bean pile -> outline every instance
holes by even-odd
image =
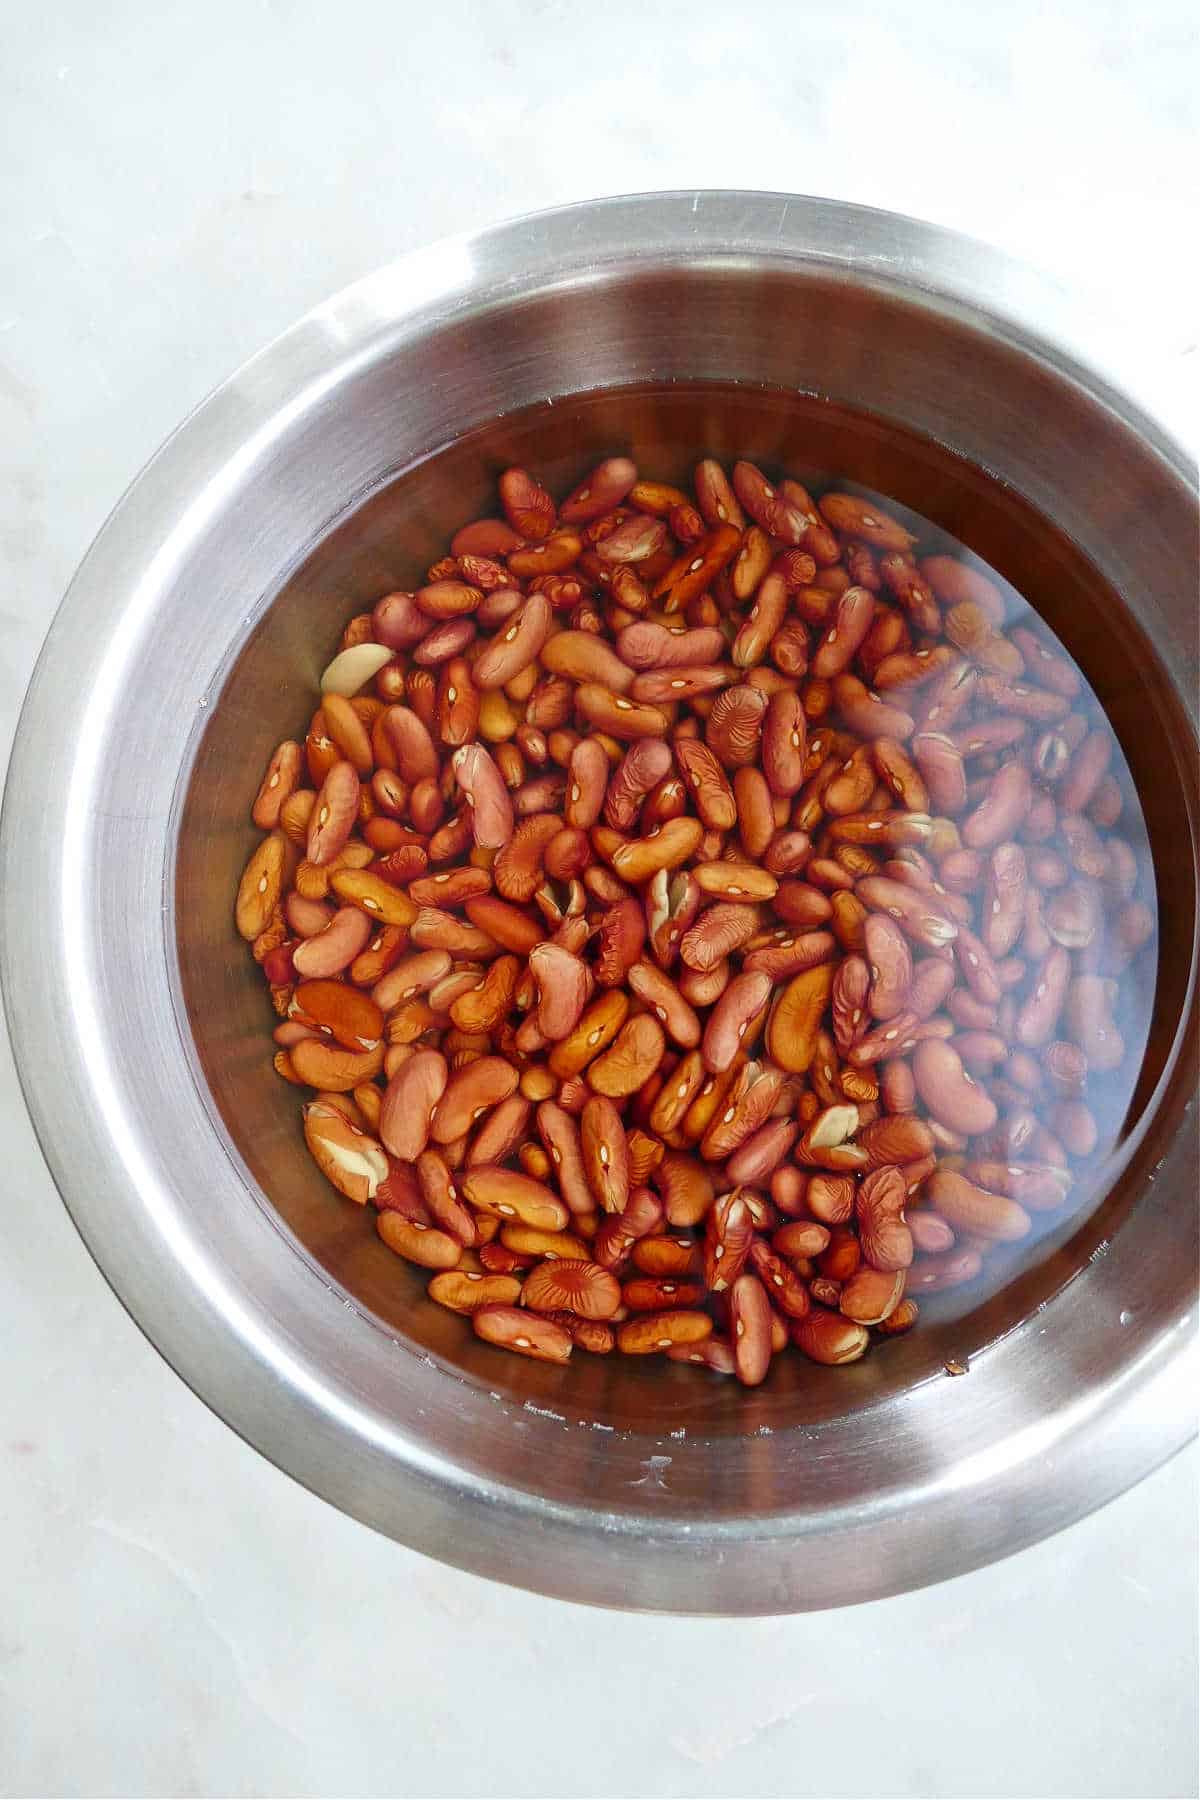
[[[945,554],[919,555],[913,534],[869,499],[770,480],[750,462],[698,464],[691,493],[642,478],[627,457],[610,457],[559,505],[528,471],[510,467],[498,482],[503,516],[465,524],[416,592],[392,592],[347,625],[305,740],[277,747],[251,810],[264,835],[241,878],[235,919],[271,989],[279,1075],[315,1093],[302,1108],[308,1150],[342,1196],[376,1208],[379,1236],[404,1259],[433,1272],[427,1292],[492,1344],[559,1363],[581,1350],[656,1353],[757,1384],[790,1343],[823,1365],[856,1361],[872,1340],[913,1326],[920,1296],[977,1280],[989,1250],[1029,1237],[1038,1215],[1058,1212],[1100,1136],[1088,1085],[1128,1062],[1117,1002],[1156,926],[1136,852],[1116,828],[1134,806],[1105,717],[1058,643],[977,567]]]

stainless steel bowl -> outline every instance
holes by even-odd
[[[1167,1457],[1193,1429],[1195,1257],[1196,678],[1193,609],[1195,503],[1185,458],[1138,408],[1064,348],[1075,333],[1065,298],[991,251],[909,220],[826,202],[757,194],[702,193],[599,202],[524,220],[408,257],[341,294],[279,339],[205,403],[144,471],[98,538],[59,613],[32,683],[11,768],[3,815],[4,986],[21,1078],[47,1159],[80,1230],[120,1298],[173,1366],[234,1428],[295,1477],[363,1521],[450,1562],[557,1595],[620,1606],[717,1613],[793,1611],[884,1595],[962,1571],[1044,1536],[1109,1498]],[[782,1367],[754,1394],[677,1367],[581,1358],[565,1369],[515,1362],[465,1336],[312,1168],[297,1134],[296,1097],[270,1072],[265,999],[229,921],[235,880],[252,839],[246,811],[269,747],[307,718],[314,682],[347,614],[424,566],[514,453],[568,482],[600,451],[626,446],[666,473],[700,445],[798,469],[845,471],[922,509],[1001,567],[1056,624],[1110,709],[1147,809],[1164,907],[1161,972],[1137,1126],[1121,1145],[1108,1201],[997,1297],[841,1372]],[[949,1355],[971,1365],[965,1381],[942,1374]]]

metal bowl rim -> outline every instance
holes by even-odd
[[[600,281],[632,266],[783,261],[823,262],[854,281],[881,281],[913,300],[962,310],[983,329],[999,332],[1110,408],[1190,486],[1194,477],[1187,452],[1109,377],[1070,348],[1087,336],[1074,297],[998,252],[932,225],[841,203],[782,194],[691,191],[607,199],[532,215],[420,249],[355,283],[303,317],[217,388],[170,437],[118,502],[73,580],[48,636],[22,712],[0,830],[0,867],[4,872],[5,1003],[21,1083],[44,1154],[72,1217],[114,1292],[193,1390],[284,1469],[320,1492],[302,1453],[235,1418],[227,1402],[230,1379],[207,1380],[128,1297],[122,1269],[111,1254],[104,1217],[89,1205],[87,1175],[47,1128],[46,1088],[59,1076],[48,1050],[45,1020],[11,979],[34,906],[55,928],[46,956],[47,980],[61,989],[65,979],[61,869],[53,858],[30,869],[18,832],[41,760],[61,734],[53,684],[65,637],[88,620],[85,652],[72,658],[72,678],[84,686],[113,652],[127,602],[98,583],[102,553],[144,532],[159,500],[178,493],[177,473],[219,484],[223,469],[248,467],[284,413],[305,408],[317,391],[338,385],[357,361],[382,355],[387,342],[445,322],[463,307],[478,308],[562,281]],[[1194,1339],[1183,1316],[1162,1323],[1156,1350],[1105,1399],[1108,1413],[1140,1405],[1155,1417],[1102,1492],[1075,1495],[1066,1512],[1073,1517],[1121,1490],[1175,1451],[1195,1430],[1184,1365],[1196,1362]],[[271,1330],[258,1320],[255,1349],[230,1318],[221,1319],[242,1353],[237,1376],[271,1388]],[[928,1580],[950,1575],[981,1561],[965,1540]],[[553,1589],[568,1598],[601,1600],[582,1567],[578,1578]],[[753,1520],[703,1525],[705,1533],[755,1535]],[[754,1594],[722,1611],[772,1611]],[[533,1556],[526,1571],[509,1577],[542,1587]],[[155,600],[152,565],[140,590],[143,606]],[[448,1559],[477,1567],[469,1543]],[[567,1528],[596,1527],[583,1506]],[[503,1501],[520,1513],[526,1497],[508,1490]],[[341,1426],[352,1437],[360,1424],[348,1408]],[[1195,966],[1180,1028],[1186,1030],[1195,983]],[[728,248],[729,228],[736,221],[743,248]],[[781,1523],[761,1520],[756,1529],[769,1538]],[[346,1507],[377,1526],[382,1520],[352,1504]],[[1175,1042],[1159,1090],[1180,1050]],[[220,1312],[219,1297],[207,1292],[204,1302]],[[434,1466],[423,1472],[442,1481],[447,1472]]]

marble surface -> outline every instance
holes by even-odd
[[[38,644],[78,557],[125,484],[175,422],[246,355],[333,288],[439,233],[598,192],[706,184],[795,188],[903,209],[988,238],[1082,288],[1177,429],[1194,420],[1197,239],[1184,173],[1195,138],[1196,45],[1182,0],[876,4],[717,6],[702,0],[586,9],[557,0],[443,0],[435,7],[219,0],[197,7],[63,0],[6,17],[0,94],[0,751],[4,756]],[[1181,1796],[1196,1793],[1196,1451],[1071,1531],[996,1567],[922,1593],[836,1614],[739,1624],[603,1615],[491,1586],[382,1541],[291,1484],[217,1422],[144,1343],[81,1248],[41,1163],[1,1044],[0,1107],[6,1175],[0,1221],[0,1791],[7,1795],[750,1796]]]

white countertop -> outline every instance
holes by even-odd
[[[208,0],[204,7],[62,0],[5,18],[0,177],[0,755],[43,634],[74,566],[111,504],[157,443],[212,385],[303,310],[381,261],[444,232],[599,192],[705,185],[791,188],[888,206],[976,233],[1082,287],[1145,369],[1144,391],[1183,430],[1196,396],[1197,232],[1184,204],[1194,127],[1195,44],[1185,0],[867,4],[566,4],[564,0],[448,0],[416,8],[356,0]],[[3,1044],[0,1053],[5,1199],[0,1216],[0,1791],[7,1795],[734,1796],[1176,1796],[1196,1793],[1196,1449],[1093,1518],[1006,1563],[922,1593],[839,1613],[753,1622],[636,1619],[549,1602],[454,1572],[378,1538],[290,1483],[217,1421],[140,1338],[86,1255],[43,1169]]]

